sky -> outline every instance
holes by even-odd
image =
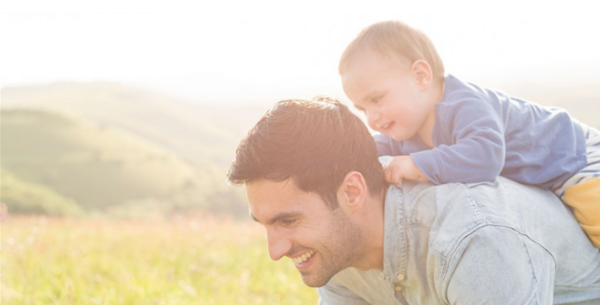
[[[348,4],[342,1],[221,1],[216,4],[206,1],[170,1],[166,4],[155,1],[74,1],[2,0],[0,22],[0,81],[1,87],[67,81],[81,82],[102,81],[120,82],[143,87],[187,100],[205,103],[272,102],[281,99],[325,94],[344,98],[337,72],[338,60],[346,45],[365,27],[377,21],[399,19],[425,32],[435,44],[444,61],[447,72],[471,81],[487,83],[541,79],[576,81],[580,79],[600,79],[600,41],[597,37],[600,29],[600,9],[589,1],[569,1],[568,6],[554,6],[546,1],[458,1],[371,1],[367,4]]]

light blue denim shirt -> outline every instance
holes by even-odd
[[[429,183],[407,181],[400,185],[389,187],[385,200],[384,269],[363,271],[353,268],[345,269],[333,277],[327,285],[318,289],[321,304],[519,304],[600,304],[600,252],[589,241],[570,212],[553,193],[534,187],[522,185],[500,176],[495,182],[468,184],[448,184],[436,186]]]

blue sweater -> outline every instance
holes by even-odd
[[[445,88],[442,101],[435,106],[435,125],[433,129],[433,142],[435,147],[431,149],[416,135],[410,139],[400,142],[381,134],[374,135],[379,155],[410,155],[421,171],[435,184],[458,182],[468,183],[490,181],[500,175],[522,183],[537,185],[547,189],[557,183],[562,182],[586,165],[585,141],[582,126],[561,109],[541,106],[527,101],[509,96],[502,92],[483,88],[473,84],[463,82],[449,74],[445,79]]]

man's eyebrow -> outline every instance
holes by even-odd
[[[264,223],[260,222],[251,212],[250,214],[251,218],[256,222],[263,224],[268,225],[272,224],[283,219],[293,218],[296,217],[301,214],[301,212],[297,212],[293,211],[295,212],[282,212],[280,213],[268,220]]]

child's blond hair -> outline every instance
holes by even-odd
[[[442,81],[444,77],[444,68],[442,60],[430,39],[421,31],[413,28],[402,22],[398,21],[386,21],[373,24],[362,31],[347,47],[340,60],[339,67],[339,73],[342,74],[348,69],[357,55],[366,48],[368,48],[392,59],[407,60],[409,65],[418,60],[424,60],[431,66],[433,76],[435,80]]]

